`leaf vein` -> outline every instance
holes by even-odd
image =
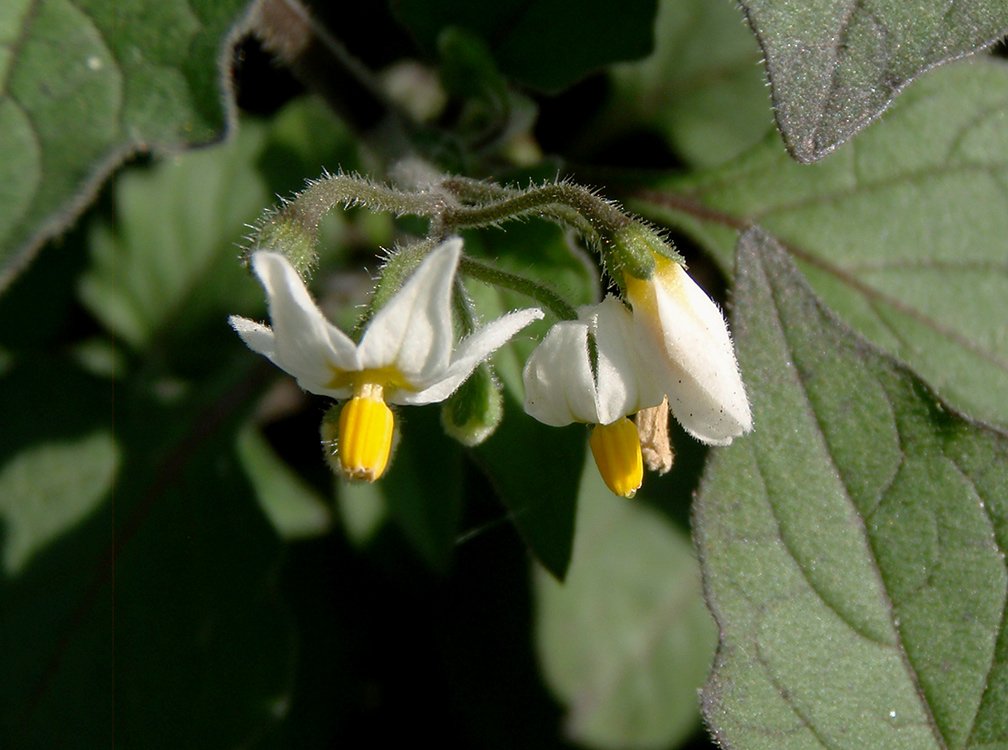
[[[994,647],[991,651],[991,657],[984,675],[983,688],[972,717],[969,728],[965,735],[969,746],[973,745],[973,736],[976,730],[976,724],[991,688],[990,677],[997,663],[997,641],[1008,625],[1008,594],[1002,597],[1000,624]],[[997,537],[996,530],[997,526],[991,513],[989,499],[980,490],[973,479],[963,468],[953,456],[943,449],[946,459],[956,468],[962,479],[971,486],[975,495],[981,499],[981,508],[989,524],[994,545],[1001,554],[1002,564],[1006,558],[1006,551],[1001,545]]]
[[[28,36],[28,31],[32,24],[36,15],[40,0],[30,0],[28,8],[23,17],[21,27],[18,33],[9,46],[10,53],[9,57],[10,63],[7,67],[5,76],[0,82],[0,95],[7,91],[7,85],[13,70],[16,68],[20,52]]]
[[[948,745],[931,709],[927,696],[923,689],[916,670],[907,653],[897,623],[894,604],[886,587],[876,552],[873,546],[862,516],[852,498],[849,487],[837,463],[805,382],[798,373],[795,380],[802,393],[808,415],[816,425],[816,435],[819,439],[825,456],[842,487],[844,498],[851,507],[860,527],[866,553],[870,558],[871,568],[876,573],[882,605],[886,608],[889,621],[896,634],[895,649],[903,664],[906,673],[921,703],[933,736],[941,748],[946,749]],[[787,335],[788,328],[781,317],[781,307],[780,290],[771,284],[771,289],[778,326],[788,350],[790,361],[800,361]]]
[[[906,186],[920,186],[934,179],[957,175],[986,174],[997,180],[998,172],[1008,169],[1008,161],[994,162],[988,163],[974,162],[964,162],[956,165],[936,164],[926,168],[898,173],[884,179],[860,183],[850,188],[814,194],[804,198],[787,203],[779,203],[753,212],[747,216],[752,222],[758,222],[762,219],[822,205],[826,205],[880,190]]]
[[[845,269],[829,262],[816,254],[789,243],[782,243],[789,252],[797,258],[831,275],[850,286],[867,300],[882,302],[898,312],[902,313],[969,352],[989,362],[1008,373],[1008,361],[949,327],[944,325],[932,317],[871,285],[861,281]]]

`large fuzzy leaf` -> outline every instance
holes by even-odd
[[[818,160],[878,116],[904,87],[923,71],[991,44],[1008,31],[1008,6],[998,0],[966,0],[962,2],[903,2],[899,0],[822,0],[802,3],[785,0],[742,0],[748,19],[764,51],[766,65],[772,88],[778,125],[793,156],[803,162]]]
[[[912,374],[862,341],[822,307],[780,246],[759,229],[745,234],[739,247],[735,326],[740,362],[754,408],[755,432],[716,454],[706,474],[696,509],[696,529],[709,603],[722,629],[718,659],[702,698],[707,721],[724,746],[752,748],[994,748],[1008,743],[1008,635],[1004,623],[1008,592],[1008,437],[955,414]]]
[[[225,125],[228,107],[221,89],[226,78],[222,70],[229,46],[227,36],[249,0],[9,0],[0,11],[0,291],[22,267],[42,241],[69,224],[110,171],[130,153],[141,150],[174,148],[217,138]]]

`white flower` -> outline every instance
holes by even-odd
[[[644,343],[641,350],[644,364],[668,397],[670,411],[688,432],[702,442],[714,445],[727,445],[736,437],[752,429],[751,412],[725,320],[717,306],[676,261],[655,255],[656,266],[651,279],[639,279],[628,275],[625,280],[626,294],[633,308],[633,317]]]
[[[340,415],[338,451],[344,469],[351,477],[374,480],[383,472],[391,449],[393,421],[386,402],[415,405],[442,401],[452,394],[480,363],[524,327],[544,314],[536,307],[506,314],[456,344],[451,311],[451,295],[462,244],[459,238],[451,238],[433,250],[390,301],[375,314],[358,343],[329,322],[316,305],[296,271],[282,254],[259,250],[252,256],[252,267],[267,292],[272,328],[236,315],[229,322],[249,347],[267,358],[295,377],[302,388],[316,394],[351,400]]]
[[[626,416],[661,403],[663,394],[646,369],[641,367],[636,328],[631,312],[615,297],[607,297],[600,304],[579,308],[579,320],[560,322],[553,326],[527,361],[523,374],[525,389],[525,411],[540,421],[553,427],[578,422],[595,425],[590,435],[589,444],[603,480],[615,494],[631,498],[641,484],[643,476],[642,456],[637,428]]]
[[[523,373],[526,412],[541,422],[551,426],[562,426],[575,422],[606,425],[642,409],[661,403],[663,395],[646,369],[641,366],[637,342],[638,333],[631,313],[616,297],[608,296],[600,304],[580,307],[578,320],[561,321],[554,325],[528,359]],[[593,371],[589,350],[589,333],[594,337],[598,363]]]
[[[556,323],[530,357],[523,372],[526,395],[525,410],[547,425],[562,426],[575,421],[595,425],[589,441],[602,477],[615,493],[630,497],[642,483],[641,455],[638,431],[627,416],[662,403],[667,395],[671,412],[689,433],[706,444],[723,445],[752,428],[751,413],[725,320],[712,300],[694,283],[679,263],[656,255],[656,268],[650,280],[626,276],[626,289],[633,313],[613,297],[579,310],[579,320]]]

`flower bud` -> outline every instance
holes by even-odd
[[[483,363],[473,373],[443,404],[441,412],[442,426],[449,435],[464,445],[471,447],[478,445],[491,436],[503,417],[503,401],[500,389],[488,364]]]
[[[317,223],[313,224],[298,212],[294,203],[289,203],[276,210],[271,212],[261,223],[254,238],[254,250],[263,249],[279,253],[286,257],[302,279],[306,278],[317,263],[316,242],[318,228]]]

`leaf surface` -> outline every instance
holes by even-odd
[[[3,374],[0,390],[5,429],[0,445],[0,486],[19,506],[0,505],[0,520],[11,533],[3,539],[4,570],[0,585],[0,628],[7,677],[0,692],[0,738],[4,746],[90,748],[119,744],[142,747],[231,746],[247,743],[283,715],[293,655],[289,623],[273,588],[280,545],[261,514],[232,451],[243,399],[224,398],[248,386],[243,369],[231,367],[227,383],[213,382],[189,400],[164,403],[130,384],[113,384],[82,373],[71,362],[50,356],[22,356]],[[115,431],[108,426],[114,403]]]
[[[696,532],[709,604],[721,628],[718,658],[703,695],[704,715],[719,740],[729,747],[934,748],[1001,748],[1008,739],[1008,637],[1005,626],[1008,534],[1008,436],[969,421],[946,407],[918,378],[855,336],[821,305],[777,242],[756,228],[742,237],[738,258],[735,329],[740,362],[754,410],[755,432],[715,454],[707,469],[696,510]]]
[[[260,286],[249,282],[248,272],[238,261],[240,239],[273,197],[302,185],[306,174],[314,174],[322,163],[353,165],[354,150],[347,144],[346,133],[315,100],[303,99],[288,105],[270,125],[244,118],[232,139],[146,168],[127,168],[114,185],[115,221],[97,220],[89,226],[91,264],[79,285],[83,303],[111,331],[135,349],[148,348],[158,336],[183,349],[193,346],[194,334],[210,321],[224,325],[228,314],[260,315],[264,297]],[[316,134],[307,140],[302,130]]]
[[[10,0],[0,11],[0,291],[25,264],[42,241],[60,231],[75,217],[110,171],[131,152],[207,142],[219,136],[228,119],[228,106],[221,91],[227,39],[247,0],[42,0]]]
[[[810,162],[821,158],[878,116],[902,89],[919,74],[939,64],[967,55],[996,41],[1008,31],[1008,6],[998,0],[965,0],[955,3],[841,0],[796,3],[785,0],[741,0],[749,22],[762,47],[773,94],[777,122],[789,150],[798,161]]]
[[[716,636],[701,597],[698,570],[687,536],[655,510],[639,501],[627,501],[612,494],[603,484],[594,465],[586,461],[578,503],[578,521],[570,572],[563,585],[540,570],[535,577],[537,648],[546,681],[567,707],[566,730],[574,740],[592,747],[673,747],[697,726],[696,691],[710,665]]]
[[[472,453],[489,478],[532,554],[560,581],[566,574],[572,554],[578,494],[587,445],[584,425],[575,424],[562,428],[547,427],[524,413],[522,367],[555,318],[550,315],[522,331],[493,356],[493,365],[504,386],[504,415],[495,433]],[[560,228],[542,222],[516,223],[509,224],[507,233],[475,235],[467,240],[467,251],[497,259],[499,268],[531,278],[562,294],[566,301],[581,305],[598,297],[595,267],[582,250],[568,244]],[[483,319],[490,320],[509,310],[538,304],[528,297],[471,281],[466,284]]]
[[[611,70],[614,92],[603,119],[591,127],[592,139],[644,124],[657,129],[677,152],[692,165],[704,167],[720,164],[757,144],[771,127],[770,102],[760,66],[760,49],[741,21],[739,11],[730,3],[705,0],[665,0],[660,3],[655,25],[655,50],[643,60],[613,65]]]

